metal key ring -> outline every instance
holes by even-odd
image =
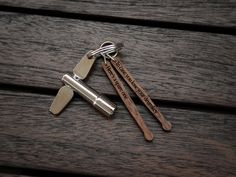
[[[102,43],[99,48],[93,51],[92,51],[87,54],[88,58],[90,58],[94,56],[99,55],[103,56],[104,58],[108,58],[107,57],[112,59],[117,56],[118,52],[123,46],[121,43],[116,44],[110,41],[106,41]]]
[[[112,59],[117,56],[118,52],[118,50],[116,50],[116,47],[114,43],[110,41],[105,41],[105,42],[101,44],[100,48],[102,48],[106,46],[114,46],[114,50],[108,50],[104,52],[101,52],[102,56],[107,58],[107,56]]]

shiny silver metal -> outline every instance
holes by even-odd
[[[116,44],[110,41],[106,41],[104,42],[103,42],[99,48],[95,50],[88,52],[87,55],[88,58],[94,57],[96,58],[100,56],[104,56],[102,57],[109,55],[113,57],[115,57],[118,53],[118,52],[123,46],[123,44],[122,43],[118,43]]]
[[[74,69],[73,68],[74,77],[76,80],[79,79],[83,80],[84,79],[87,77],[90,72],[93,65],[95,61],[95,57],[91,57],[90,60],[87,56],[87,55],[89,52],[88,53],[84,55],[77,65],[76,65]]]
[[[65,74],[62,78],[62,82],[67,85],[69,86],[81,96],[90,103],[97,109],[101,112],[107,116],[112,116],[116,108],[116,105],[110,101],[104,96],[101,95],[94,90],[88,86],[81,80],[75,80],[74,78],[67,74]]]
[[[58,115],[66,106],[71,100],[73,98],[74,94],[74,92],[70,86],[64,85],[66,86],[62,86],[59,90],[50,107],[49,111],[55,115]]]

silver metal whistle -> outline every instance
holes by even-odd
[[[116,105],[109,100],[104,96],[100,94],[91,88],[87,85],[81,80],[75,80],[74,78],[67,74],[65,74],[62,78],[62,82],[65,84],[69,86],[81,96],[90,103],[97,109],[107,116],[111,116],[114,112],[116,108]]]

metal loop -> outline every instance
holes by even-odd
[[[101,44],[101,46],[97,49],[93,51],[92,51],[87,54],[88,58],[95,57],[103,56],[101,57],[103,57],[105,62],[106,62],[106,59],[113,59],[114,61],[114,57],[116,57],[118,53],[118,51],[124,46],[121,43],[115,44],[113,42],[109,41],[105,41],[105,42]]]

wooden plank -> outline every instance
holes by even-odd
[[[4,5],[18,7],[37,9],[52,10],[60,11],[64,12],[94,15],[109,16],[116,17],[120,17],[132,19],[137,19],[159,21],[195,24],[220,26],[236,27],[235,15],[236,17],[236,2],[231,0],[221,1],[204,1],[204,2],[196,0],[185,0],[181,2],[177,0],[165,1],[146,1],[122,0],[118,2],[114,0],[108,1],[97,1],[92,0],[84,1],[53,0],[44,0],[40,1],[34,0],[0,0],[0,5]]]
[[[77,97],[57,119],[51,115],[48,110],[53,96],[28,93],[5,91],[0,91],[0,120],[0,165],[14,166],[57,171],[110,176],[193,176],[232,176],[236,176],[236,158],[235,153],[236,147],[236,143],[235,139],[236,133],[235,127],[236,123],[235,115],[196,111],[182,109],[168,108],[160,107],[164,114],[173,123],[174,127],[173,131],[169,133],[163,132],[155,119],[149,114],[148,114],[143,106],[137,106],[146,121],[149,128],[153,131],[155,138],[152,143],[145,141],[137,126],[122,104],[117,101],[118,109],[112,120],[108,120],[99,113],[83,100]]]
[[[57,89],[61,86],[60,78],[66,73],[71,73],[76,64],[83,55],[89,50],[97,48],[100,43],[107,39],[114,41],[119,41],[123,42],[125,47],[122,51],[123,61],[131,73],[150,94],[153,99],[158,99],[196,103],[223,105],[235,107],[236,105],[236,37],[229,35],[215,34],[174,30],[115,24],[94,22],[41,16],[12,13],[0,13],[0,79],[0,83],[17,84],[38,87],[43,87]],[[101,61],[97,61],[96,66],[92,74],[87,83],[100,92],[107,94],[116,94],[113,88],[101,68]]]

